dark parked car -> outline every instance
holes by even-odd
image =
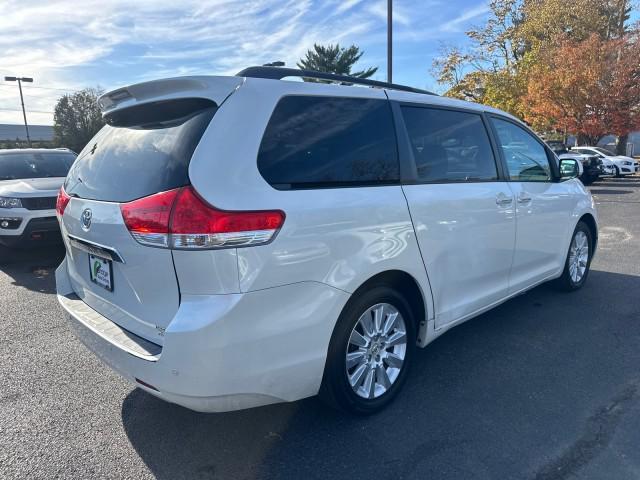
[[[547,141],[547,143],[554,153],[561,159],[574,159],[582,164],[583,168],[583,172],[579,178],[582,181],[584,185],[590,185],[600,177],[605,174],[603,163],[599,158],[593,155],[587,155],[571,151],[562,141]]]

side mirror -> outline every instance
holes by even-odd
[[[566,180],[579,177],[581,174],[581,164],[577,160],[573,159],[560,159],[560,168],[561,180]]]

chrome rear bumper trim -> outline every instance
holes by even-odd
[[[120,263],[126,263],[116,249],[85,240],[68,234],[67,236],[72,246],[88,253]]]

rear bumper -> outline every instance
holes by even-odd
[[[316,282],[304,282],[242,294],[183,296],[179,310],[165,332],[163,345],[147,356],[131,348],[126,348],[115,324],[96,327],[95,323],[110,322],[84,304],[70,304],[67,300],[72,294],[65,260],[55,273],[59,299],[78,338],[110,367],[144,390],[165,400],[197,411],[216,412],[236,410],[285,401],[293,401],[317,394],[322,379],[328,346],[335,322],[349,295],[341,290]]]
[[[0,244],[7,247],[14,248],[27,248],[39,246],[56,245],[62,243],[59,224],[55,214],[53,216],[29,217],[25,218],[11,215],[4,216],[0,215],[0,222],[5,218],[9,224],[9,228],[4,228],[0,227]]]

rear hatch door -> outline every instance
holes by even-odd
[[[189,184],[188,169],[191,156],[217,109],[216,102],[199,98],[182,98],[131,106],[114,112],[106,119],[111,124],[104,127],[79,155],[64,184],[65,192],[72,197],[60,221],[68,253],[68,270],[73,290],[88,305],[122,327],[157,344],[162,344],[163,333],[179,307],[180,293],[170,249],[139,244],[128,230],[122,215],[121,206],[132,201]]]

